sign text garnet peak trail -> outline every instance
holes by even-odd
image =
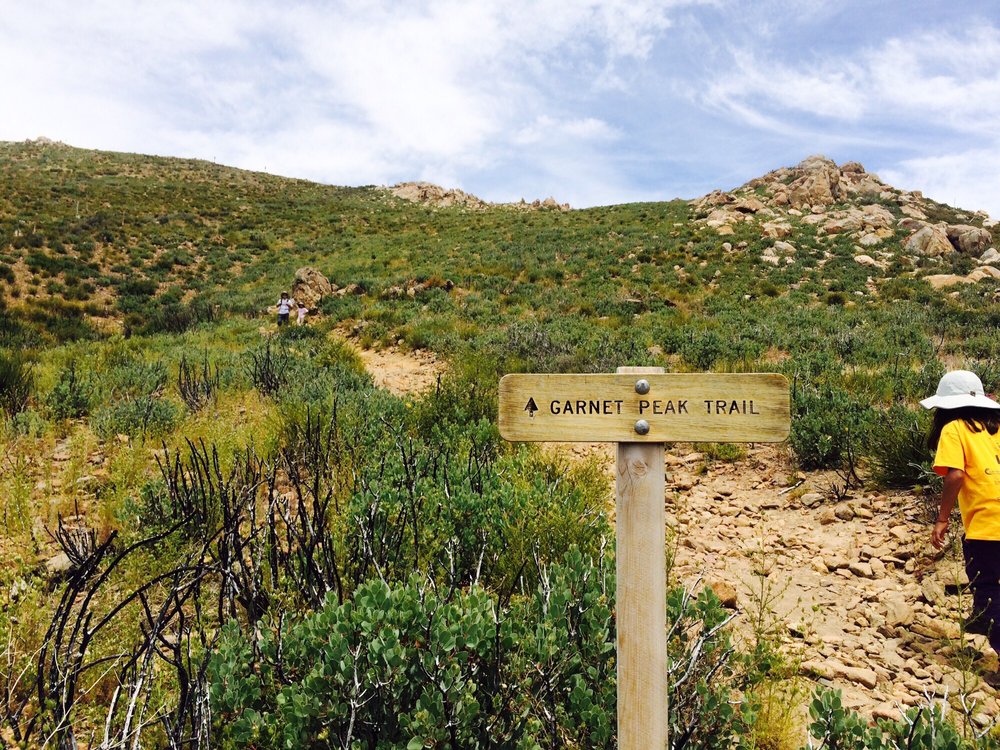
[[[501,379],[499,427],[503,438],[513,441],[656,442],[694,441],[729,442],[779,442],[787,438],[790,419],[788,381],[780,374],[669,374],[650,374],[637,383],[636,376],[625,374],[512,374]]]

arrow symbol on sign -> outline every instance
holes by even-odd
[[[534,397],[529,397],[529,400],[526,405],[524,410],[529,412],[529,417],[533,418],[535,412],[539,410],[533,398]]]

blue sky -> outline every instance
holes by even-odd
[[[174,2],[141,0],[0,0],[0,141],[45,136],[81,147],[203,158],[245,168],[348,186],[427,180],[496,201],[552,197],[580,206],[697,196],[716,188],[728,188],[817,152],[842,161],[857,160],[888,182],[967,209],[983,209],[1000,219],[1000,5],[993,0],[924,1],[714,0],[416,0],[412,2],[223,0]]]

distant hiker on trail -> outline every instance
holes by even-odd
[[[288,292],[282,291],[277,303],[278,319],[277,324],[280,326],[288,324],[290,312],[295,304],[294,300],[290,298]]]
[[[308,311],[306,307],[303,302],[297,302],[297,326],[303,326],[306,314]]]
[[[935,395],[920,402],[925,408],[936,409],[928,441],[929,447],[936,451],[933,466],[936,473],[944,477],[941,504],[931,537],[932,546],[940,550],[944,546],[952,511],[957,499],[965,533],[962,543],[966,569],[973,595],[973,611],[966,623],[966,632],[987,635],[992,648],[1000,654],[1000,403],[986,396],[980,378],[970,371],[958,370],[946,373],[940,381]],[[989,685],[1000,685],[1000,673],[983,676]]]

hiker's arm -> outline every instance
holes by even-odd
[[[941,502],[936,521],[933,528],[931,540],[933,546],[937,549],[943,548],[949,524],[949,520],[960,490],[964,482],[965,473],[962,469],[950,468],[944,479]]]

